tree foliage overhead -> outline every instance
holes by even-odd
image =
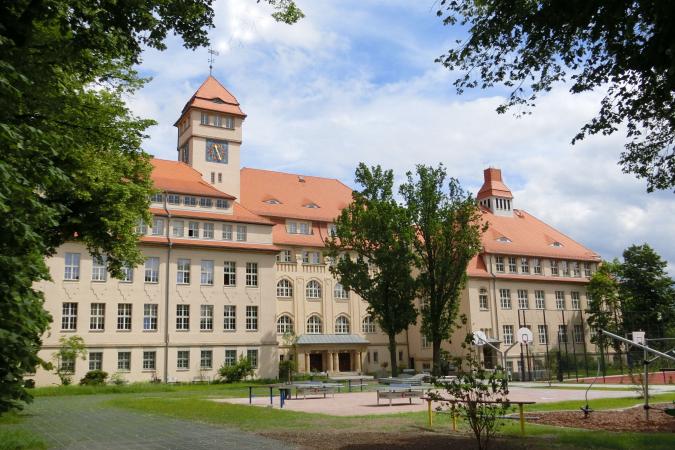
[[[413,236],[410,218],[405,208],[398,204],[393,196],[393,171],[383,170],[380,166],[369,168],[361,162],[356,171],[356,181],[363,189],[353,192],[353,201],[344,209],[335,221],[336,228],[335,235],[326,241],[327,251],[333,260],[330,271],[346,289],[353,291],[368,303],[368,311],[388,337],[392,375],[397,376],[396,336],[416,320],[417,312],[414,306],[415,282],[412,276],[413,250]]]
[[[572,94],[599,90],[606,92],[597,115],[583,126],[572,142],[594,134],[613,134],[624,122],[627,130],[627,143],[620,159],[623,170],[647,181],[647,190],[675,188],[675,26],[675,9],[670,1],[652,0],[609,1],[597,0],[544,1],[443,0],[438,14],[446,25],[458,25],[469,28],[469,37],[440,57],[439,61],[449,69],[465,72],[454,83],[460,93],[469,88],[487,88],[502,84],[511,90],[508,100],[497,109],[501,113],[512,107],[532,107],[538,95],[549,91],[557,83],[569,82]]]
[[[422,332],[432,344],[433,354],[433,375],[439,375],[441,359],[441,343],[449,338],[457,323],[460,298],[467,279],[466,271],[470,260],[481,251],[481,235],[487,228],[475,199],[462,189],[457,179],[450,178],[446,185],[447,173],[442,164],[435,168],[418,164],[415,178],[411,172],[407,173],[408,181],[400,189],[418,237],[413,241],[416,255],[415,265],[419,272],[417,277],[418,293],[422,301],[421,315],[422,319]]]
[[[41,360],[36,356],[50,319],[43,307],[44,297],[32,285],[50,276],[44,261],[66,240],[80,240],[95,256],[106,255],[109,268],[114,275],[119,275],[122,265],[140,263],[142,258],[134,231],[139,218],[147,218],[148,196],[151,192],[149,156],[140,149],[145,131],[153,122],[134,117],[124,103],[123,96],[132,92],[144,83],[132,69],[140,62],[142,48],[165,49],[164,40],[170,32],[181,36],[186,47],[192,49],[208,44],[207,34],[213,23],[212,0],[150,0],[142,2],[122,2],[114,0],[17,0],[0,2],[0,225],[0,338],[0,413],[20,405],[17,400],[29,401],[30,397],[21,385],[23,374],[33,372]],[[267,0],[275,9],[275,19],[292,23],[303,16],[293,2]]]

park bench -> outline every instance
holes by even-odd
[[[424,395],[425,388],[418,386],[414,386],[407,384],[391,384],[384,388],[378,388],[377,393],[377,404],[380,405],[380,399],[389,399],[389,406],[391,406],[394,399],[408,399],[410,404],[412,404],[412,398],[422,398]]]

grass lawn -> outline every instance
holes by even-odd
[[[225,384],[187,384],[179,385],[167,384],[135,383],[119,385],[83,386],[75,385],[42,387],[29,390],[34,397],[45,397],[79,395],[116,394],[136,394],[143,393],[147,394],[160,393],[173,393],[178,396],[185,395],[200,395],[202,396],[211,395],[223,397],[243,397],[248,395],[248,391],[247,386],[255,384],[265,384],[262,382],[253,382]]]
[[[23,420],[20,413],[10,412],[0,416],[0,450],[17,450],[21,449],[34,450],[45,449],[47,447],[44,441],[37,437],[31,432],[18,426]]]

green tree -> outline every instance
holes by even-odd
[[[600,0],[549,1],[442,0],[438,14],[446,25],[455,25],[469,31],[468,39],[462,40],[437,60],[451,70],[464,72],[454,83],[459,93],[469,88],[489,88],[501,84],[511,91],[508,100],[497,109],[501,113],[514,105],[520,110],[534,105],[537,96],[551,90],[554,85],[568,82],[573,94],[597,90],[605,93],[597,115],[581,128],[572,143],[594,134],[610,135],[625,123],[627,142],[620,159],[623,170],[647,180],[647,190],[675,188],[675,30],[672,25],[675,18],[675,9],[669,1],[641,0],[609,2]]]
[[[618,335],[624,335],[623,316],[623,303],[620,291],[619,276],[621,265],[618,260],[611,261],[604,261],[590,279],[587,289],[589,299],[587,311],[587,323],[596,330],[606,330]],[[604,357],[606,348],[609,344],[619,356],[621,355],[622,343],[617,340],[609,339],[601,333],[597,332],[590,341],[596,344],[600,352],[602,370],[604,375],[606,368]]]
[[[82,337],[76,335],[67,337],[60,337],[60,346],[57,352],[53,355],[53,359],[56,364],[56,373],[63,385],[70,385],[72,381],[72,376],[75,371],[75,365],[78,358],[85,360],[87,354],[86,345]]]
[[[623,299],[622,306],[622,313],[625,333],[642,330],[646,332],[648,338],[669,337],[675,337],[675,282],[666,273],[667,263],[647,244],[632,245],[623,252],[623,262],[620,267],[620,292]]]
[[[383,170],[380,166],[369,168],[362,162],[356,170],[356,181],[363,189],[353,192],[353,201],[341,213],[335,221],[336,229],[334,236],[326,240],[327,251],[333,260],[330,269],[344,287],[356,293],[368,303],[368,311],[388,337],[392,376],[398,376],[396,345],[396,336],[416,320],[417,312],[414,306],[415,282],[411,274],[413,259],[412,247],[413,236],[410,219],[406,209],[397,203],[393,196],[393,171]]]
[[[186,47],[193,49],[208,44],[207,32],[213,25],[212,0],[152,0],[141,2],[67,0],[17,0],[0,3],[0,218],[0,267],[0,384],[0,413],[32,399],[22,386],[22,377],[44,362],[37,357],[43,335],[51,319],[43,307],[43,294],[33,289],[33,283],[50,278],[44,259],[53,255],[57,247],[69,239],[81,242],[97,257],[105,255],[111,273],[117,277],[123,264],[135,265],[143,261],[133,229],[140,218],[148,218],[148,199],[151,189],[149,156],[140,149],[145,130],[154,122],[133,117],[122,99],[144,83],[132,69],[140,60],[142,48],[164,49],[167,33],[180,34]],[[269,0],[278,20],[293,22],[303,15],[291,0]]]
[[[400,189],[419,239],[413,240],[416,254],[415,264],[420,273],[417,277],[418,293],[422,301],[421,315],[422,319],[422,333],[432,342],[433,356],[433,375],[439,375],[441,366],[441,343],[449,338],[457,322],[460,299],[467,278],[466,271],[469,261],[481,251],[481,235],[487,228],[475,199],[461,188],[458,180],[450,178],[446,189],[447,172],[441,164],[437,168],[421,165],[417,165],[415,178],[411,172],[407,174],[408,182],[402,185]]]

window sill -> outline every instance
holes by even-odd
[[[62,333],[72,333],[77,332],[77,329],[63,329],[59,331]]]
[[[143,329],[142,331],[145,333],[154,333],[158,331],[158,329]]]
[[[103,329],[96,329],[94,330],[90,329],[89,332],[92,333],[103,333],[106,331]]]
[[[147,368],[149,369],[142,369],[141,372],[144,373],[152,373],[156,372],[156,369],[151,369]]]
[[[200,332],[203,333],[211,333],[215,330],[211,329],[200,329]]]
[[[187,368],[177,368],[176,371],[179,372],[187,372],[191,369]]]
[[[159,281],[144,281],[144,284],[157,285],[159,284]]]
[[[129,333],[133,330],[129,329],[117,329],[116,332],[127,333]]]
[[[212,287],[215,285],[211,283],[212,284],[200,284],[200,287]]]
[[[73,282],[78,282],[81,280],[79,279],[63,279],[64,282],[72,283]]]
[[[223,332],[230,333],[232,333],[236,332],[236,329],[230,330],[231,329],[226,329],[224,330],[223,331]]]

